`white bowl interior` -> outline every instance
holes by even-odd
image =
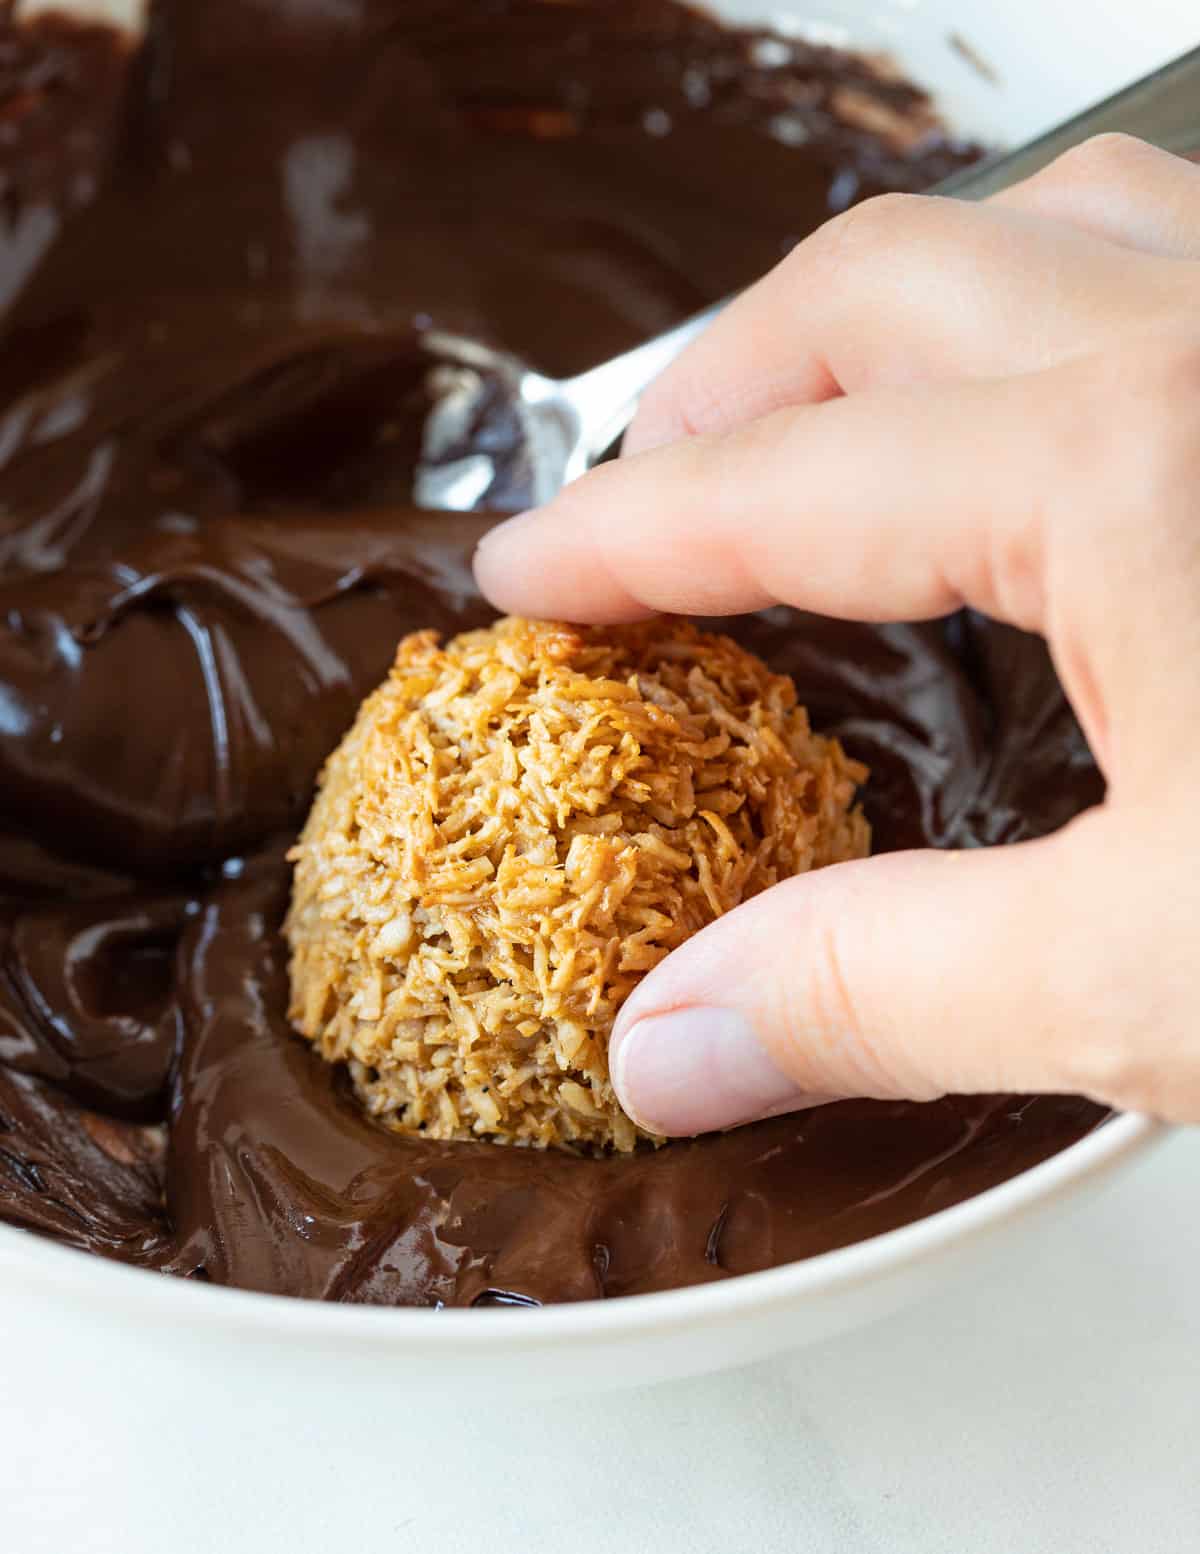
[[[707,8],[737,24],[769,26],[817,41],[891,53],[913,80],[931,88],[948,123],[992,143],[1010,145],[1028,140],[1200,42],[1200,18],[1194,8],[1174,0],[1143,0],[1136,6],[1095,6],[1084,0],[1007,0],[1002,4],[965,0],[814,0],[805,6],[761,0],[706,0]],[[955,42],[956,38],[986,67],[986,75]]]

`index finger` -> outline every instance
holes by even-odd
[[[965,602],[1024,626],[1039,626],[1037,599],[1046,493],[1062,483],[1051,477],[1063,440],[1078,444],[1102,418],[1088,415],[1089,396],[1078,366],[1028,377],[900,391],[878,391],[781,411],[716,437],[686,439],[600,467],[564,490],[551,504],[490,531],[476,553],[476,577],[491,600],[511,613],[613,623],[659,611],[709,615],[742,612],[781,602],[831,615],[867,620],[908,619],[944,614]],[[1014,594],[992,563],[999,554],[1031,585]]]

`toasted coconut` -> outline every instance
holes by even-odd
[[[606,1052],[616,1012],[642,976],[684,940],[745,899],[794,874],[867,853],[870,833],[853,795],[866,773],[834,740],[813,735],[792,684],[729,639],[675,620],[596,630],[508,618],[442,645],[432,631],[405,638],[386,682],[365,701],[350,732],[326,764],[312,812],[296,848],[293,898],[286,929],[291,949],[291,1019],[329,1062],[347,1062],[355,1090],[370,1113],[390,1127],[439,1139],[488,1138],[531,1145],[632,1150],[642,1135],[616,1102]]]

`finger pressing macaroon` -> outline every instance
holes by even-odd
[[[438,1139],[485,1138],[528,1145],[633,1150],[640,1133],[613,1095],[607,1047],[615,1014],[645,973],[706,924],[784,878],[867,852],[869,833],[854,796],[866,770],[810,728],[792,683],[730,640],[678,621],[601,631],[509,619],[441,646],[432,632],[402,641],[390,677],[364,705],[354,726],[327,765],[315,805],[296,850],[294,892],[286,929],[291,949],[291,1019],[329,1061],[347,1063],[355,1090],[372,1115],[396,1130]]]
[[[1015,380],[864,394],[776,413],[720,436],[685,440],[601,467],[570,486],[545,508],[488,531],[475,556],[475,572],[485,594],[506,611],[586,621],[623,621],[649,613],[730,614],[781,602],[833,616],[868,620],[913,619],[944,614],[966,601],[1024,627],[1039,625],[1036,567],[1047,483],[1059,471],[1058,444],[1082,391],[1049,374],[1036,382]]]

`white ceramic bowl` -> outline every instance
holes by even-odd
[[[394,1410],[398,1380],[409,1401],[468,1396],[478,1388],[509,1400],[563,1398],[733,1367],[807,1344],[879,1317],[988,1254],[1025,1258],[1040,1216],[1140,1154],[1167,1130],[1147,1118],[1123,1115],[1039,1166],[973,1199],[882,1236],[797,1263],[684,1290],[544,1308],[431,1311],[323,1304],[170,1279],[108,1263],[0,1226],[0,1331],[20,1331],[20,1349],[5,1355],[5,1386],[33,1397],[46,1384],[47,1358],[63,1383],[101,1400],[107,1418],[115,1401],[138,1408],[138,1390],[128,1391],[129,1377],[147,1365],[185,1396],[215,1373],[231,1394],[294,1393],[298,1406],[325,1419],[344,1411],[348,1422]]]
[[[383,1418],[402,1436],[407,1401],[469,1395],[495,1401],[530,1395],[574,1395],[733,1366],[804,1344],[884,1314],[928,1286],[989,1254],[1019,1257],[1047,1211],[1142,1154],[1161,1129],[1146,1119],[1123,1116],[1039,1167],[974,1199],[895,1232],[798,1264],[689,1290],[535,1311],[421,1311],[360,1308],[286,1300],[165,1279],[103,1263],[0,1225],[0,1329],[20,1336],[5,1346],[0,1421],[21,1418],[33,1431],[65,1395],[135,1458],[166,1459],[176,1448],[150,1429],[167,1398],[233,1416],[268,1395],[297,1433],[297,1473],[304,1462],[302,1419],[318,1417],[348,1442]],[[813,0],[802,25],[788,5],[725,0],[717,8],[738,21],[757,21],[893,52],[916,78],[931,86],[956,125],[995,140],[1022,140],[1198,41],[1200,27],[1175,0],[1140,0],[1138,7],[1095,7],[1090,0],[1007,0],[1003,6],[965,0]],[[169,1410],[193,1471],[204,1472],[210,1433],[202,1423],[191,1431]],[[136,16],[139,0],[80,0],[77,8]],[[995,80],[978,73],[949,42],[957,33],[990,65]]]

